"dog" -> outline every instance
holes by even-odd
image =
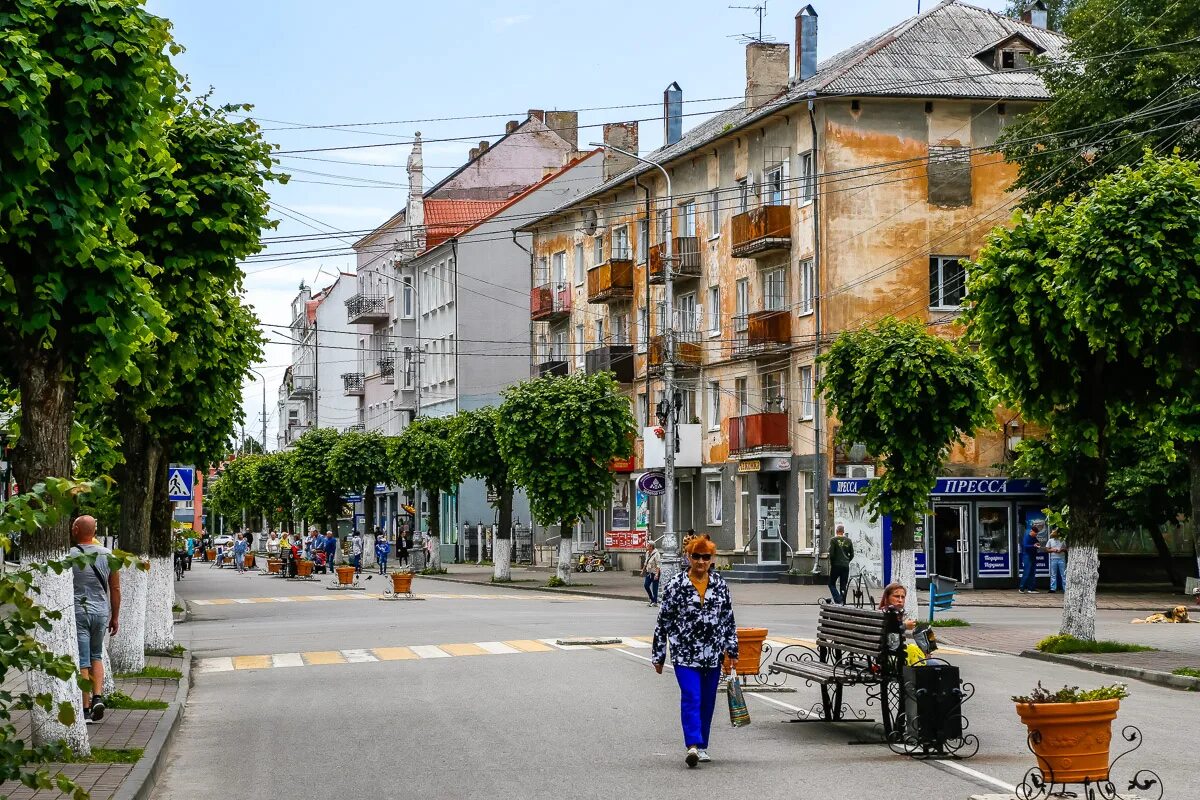
[[[1191,623],[1187,608],[1181,604],[1165,612],[1153,614],[1144,618],[1138,618],[1131,621],[1133,624],[1152,623],[1150,624],[1165,623]]]

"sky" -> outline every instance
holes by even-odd
[[[737,102],[744,92],[744,34],[757,32],[758,16],[747,7],[765,0],[613,0],[595,4],[541,0],[445,0],[417,3],[406,0],[148,0],[150,10],[173,21],[175,39],[186,49],[175,61],[197,94],[211,89],[214,103],[251,103],[267,138],[283,151],[385,144],[377,147],[277,156],[289,183],[271,186],[273,217],[280,222],[272,237],[372,229],[403,208],[408,193],[405,165],[414,131],[429,141],[423,146],[426,184],[430,185],[463,163],[479,139],[498,140],[507,119],[523,119],[528,109],[580,110],[580,146],[599,138],[600,123],[638,119],[640,149],[645,154],[662,144],[661,91],[674,80],[684,89],[685,130]],[[274,449],[279,382],[291,356],[280,327],[291,323],[290,304],[301,282],[320,288],[354,265],[348,246],[359,234],[349,233],[343,238],[268,246],[267,257],[300,251],[295,257],[245,264],[247,294],[272,342],[257,370],[266,377],[267,448]],[[818,51],[822,60],[916,13],[918,0],[828,0],[812,3],[819,15]],[[763,35],[794,45],[794,16],[805,3],[766,0]],[[263,382],[256,378],[243,385],[247,437],[262,438]],[[1002,12],[1005,0],[972,0],[973,4]],[[349,369],[356,357],[349,350],[341,356]],[[935,0],[921,0],[926,11]]]

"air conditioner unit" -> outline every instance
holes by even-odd
[[[847,467],[847,477],[853,479],[871,479],[875,477],[875,469],[874,465],[851,465]]]

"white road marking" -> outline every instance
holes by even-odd
[[[512,654],[522,652],[514,648],[501,642],[491,641],[493,642],[477,642],[474,644],[489,653],[494,654]]]
[[[250,604],[254,602],[253,600],[246,598],[238,598],[233,601],[238,604]]]
[[[622,643],[626,646],[632,647],[636,649],[649,649],[653,646],[649,643],[635,639],[624,637],[622,637]]]
[[[301,656],[297,651],[292,653],[284,653],[272,655],[272,666],[277,668],[280,667],[300,667],[305,665]]]
[[[200,659],[197,663],[197,673],[234,671],[233,661],[231,657],[215,657],[211,658]]]
[[[380,660],[366,649],[349,649],[340,651],[341,655],[345,658],[348,663],[361,663],[374,662]]]
[[[421,646],[412,646],[410,649],[422,659],[433,658],[445,658],[451,655],[432,645],[423,645]]]

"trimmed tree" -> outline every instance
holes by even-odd
[[[388,481],[391,473],[391,461],[389,455],[389,439],[378,432],[366,432],[352,431],[342,435],[332,450],[329,459],[329,470],[333,480],[339,484],[343,490],[361,492],[363,497],[365,533],[370,537],[375,527],[375,488],[378,483]],[[374,558],[374,548],[364,548],[364,564],[368,557]]]
[[[483,480],[489,494],[497,496],[498,530],[493,541],[494,581],[511,581],[512,530],[514,486],[508,465],[501,454],[497,436],[500,412],[494,406],[476,410],[461,412],[457,418],[454,443],[458,461],[463,475]]]
[[[337,522],[343,503],[341,485],[335,478],[330,468],[330,459],[341,435],[332,428],[315,428],[308,431],[295,443],[289,465],[291,480],[298,491],[298,500],[304,515],[311,524],[320,522],[322,528],[337,534]]]
[[[452,492],[460,479],[460,473],[453,446],[454,424],[451,417],[435,418],[417,418],[405,428],[401,435],[392,441],[392,474],[397,484],[420,487],[426,491],[429,511],[428,534],[431,540],[429,568],[440,569],[441,494]]]
[[[629,402],[609,372],[585,376],[579,374],[558,378],[543,378],[523,382],[505,391],[496,429],[500,455],[509,467],[512,481],[528,493],[532,515],[540,524],[561,526],[557,577],[565,583],[571,582],[571,545],[573,524],[611,502],[613,477],[610,467],[613,458],[628,458],[632,453],[632,432],[635,426]]]
[[[267,453],[258,460],[253,482],[254,501],[263,509],[271,523],[285,526],[289,532],[293,532],[294,524],[294,505],[297,492],[289,468],[291,457],[291,451]]]
[[[901,321],[888,317],[871,327],[842,333],[820,360],[825,372],[820,385],[840,423],[839,440],[862,444],[882,462],[882,475],[868,484],[864,501],[873,518],[889,514],[892,523],[891,576],[907,587],[907,612],[914,617],[917,609],[915,578],[915,528],[927,512],[930,494],[950,446],[991,420],[982,370],[976,358],[961,343],[934,336],[919,321]]]

